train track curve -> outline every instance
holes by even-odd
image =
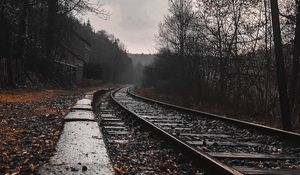
[[[233,174],[235,175],[249,174],[293,175],[300,175],[300,149],[299,145],[300,139],[300,135],[298,134],[238,120],[181,107],[157,101],[140,96],[134,93],[127,87],[115,91],[111,94],[111,98],[119,105],[133,115],[138,120],[163,137],[190,157],[194,164],[204,167],[212,174]]]

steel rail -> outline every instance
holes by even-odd
[[[253,123],[240,120],[218,115],[205,112],[184,107],[175,105],[145,97],[138,95],[134,93],[129,89],[127,90],[128,94],[136,98],[152,103],[156,103],[166,107],[170,108],[184,112],[199,115],[208,118],[209,118],[222,121],[227,123],[231,123],[248,129],[254,129],[254,130],[263,134],[267,134],[273,136],[277,136],[280,140],[287,141],[293,143],[300,144],[300,134],[293,132],[287,131],[262,125]]]
[[[213,175],[219,174],[226,175],[242,175],[244,174],[235,169],[227,165],[216,159],[204,152],[200,150],[197,150],[184,142],[178,139],[172,135],[158,127],[152,123],[148,121],[143,118],[138,114],[128,109],[123,105],[119,102],[117,100],[114,96],[115,93],[121,89],[116,89],[115,91],[111,92],[110,96],[113,101],[122,108],[133,116],[146,127],[151,130],[158,134],[169,142],[174,146],[180,149],[177,150],[183,153],[192,160],[192,163],[197,166],[199,166],[209,172],[207,173]]]

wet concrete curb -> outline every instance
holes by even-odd
[[[38,174],[45,175],[75,175],[79,174],[98,175],[106,175],[115,174],[112,168],[112,166],[104,143],[102,134],[98,124],[95,120],[95,116],[92,110],[92,104],[96,102],[93,102],[98,99],[98,95],[108,91],[103,89],[104,92],[100,91],[87,93],[84,99],[78,101],[75,106],[71,108],[72,110],[64,119],[64,126],[63,131],[57,144],[56,153],[50,159],[49,164],[43,167],[38,170]]]

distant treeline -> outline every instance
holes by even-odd
[[[158,43],[161,49],[153,64],[145,68],[143,85],[155,87],[157,90],[178,95],[192,96],[197,101],[207,102],[221,105],[225,104],[247,112],[253,117],[257,115],[269,117],[277,116],[281,105],[282,114],[285,118],[283,124],[285,129],[290,129],[289,110],[294,114],[293,120],[296,125],[300,125],[298,118],[300,98],[299,67],[300,37],[300,1],[296,0],[279,1],[280,12],[276,9],[277,0],[248,1],[240,0],[225,1],[221,0],[169,0],[169,13],[161,24],[158,36]],[[280,24],[276,24],[276,19],[280,16]],[[275,38],[276,47],[272,44]],[[280,50],[284,55],[284,61],[282,56]]]
[[[134,75],[134,67],[131,59],[128,55],[122,43],[112,35],[111,35],[104,31],[93,32],[88,22],[87,25],[87,29],[83,34],[84,38],[86,38],[93,44],[89,53],[90,57],[89,62],[86,64],[85,75],[86,78],[97,79],[101,79],[106,82],[117,83],[131,83]]]
[[[96,32],[93,30],[89,22],[82,23],[77,20],[75,16],[89,12],[95,13],[102,18],[106,18],[108,14],[102,7],[96,6],[87,0],[76,1],[74,0],[20,0],[16,1],[8,0],[1,0],[0,7],[0,87],[12,87],[25,86],[31,83],[41,82],[47,85],[68,86],[72,85],[76,79],[87,78],[100,79],[109,82],[128,82],[132,73],[132,65],[131,60],[127,55],[126,51],[118,39],[104,31]]]

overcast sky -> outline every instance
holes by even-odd
[[[94,15],[90,14],[85,15],[83,19],[85,20],[89,19],[91,23],[95,30],[105,30],[121,40],[124,44],[127,50],[131,53],[153,53],[156,51],[155,40],[155,36],[158,32],[158,24],[163,21],[164,17],[167,13],[168,9],[168,0],[101,0],[102,4],[104,4],[104,8],[109,11],[111,15],[108,20],[104,20]]]

